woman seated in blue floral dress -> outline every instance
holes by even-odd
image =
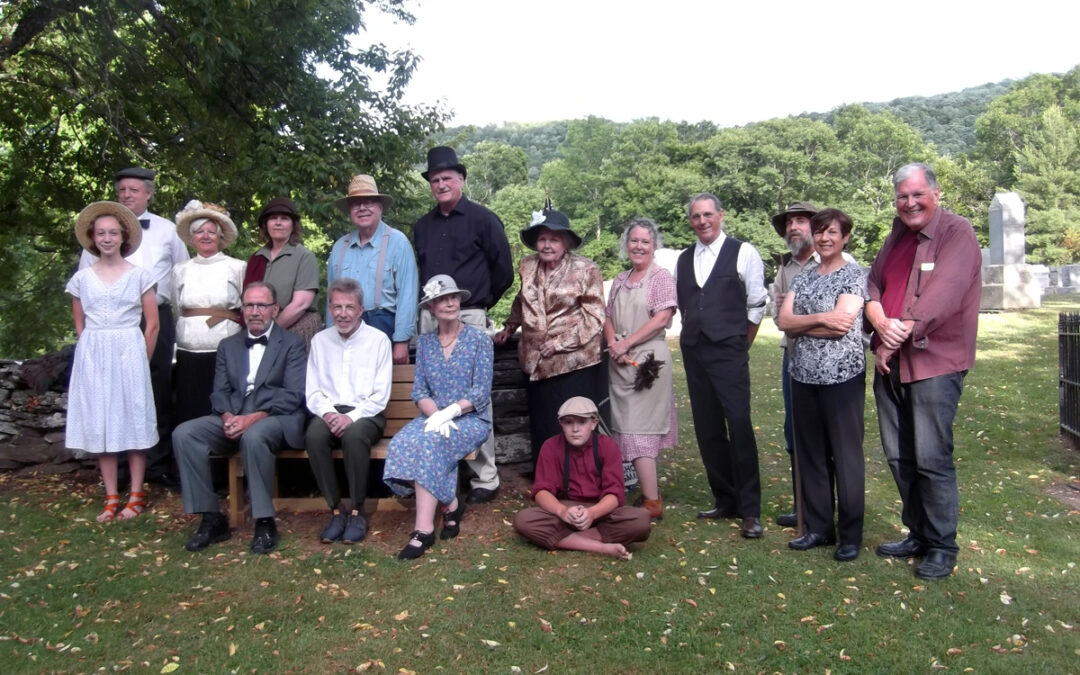
[[[466,505],[457,495],[458,462],[482,444],[490,433],[491,417],[488,407],[493,371],[493,342],[486,333],[459,320],[460,304],[471,296],[468,290],[459,290],[454,279],[447,275],[436,275],[424,287],[420,307],[429,309],[438,321],[437,330],[421,335],[417,340],[415,373],[412,398],[422,413],[394,435],[388,449],[383,479],[394,492],[403,495],[415,490],[416,500],[415,526],[409,541],[398,557],[402,559],[418,559],[434,542],[434,523],[436,507],[441,505],[443,526],[439,536],[443,539],[456,538]]]

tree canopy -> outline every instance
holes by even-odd
[[[408,210],[417,180],[410,168],[431,134],[442,127],[444,113],[426,106],[404,106],[400,98],[419,61],[410,51],[391,52],[378,43],[356,48],[368,10],[385,11],[411,22],[400,0],[298,0],[265,2],[169,0],[72,0],[65,2],[12,1],[0,8],[0,149],[0,245],[9,254],[0,274],[5,293],[0,300],[0,353],[43,348],[70,328],[69,311],[34,312],[45,325],[14,320],[31,308],[60,310],[65,301],[61,290],[79,251],[71,232],[72,214],[91,201],[111,197],[114,170],[137,164],[161,170],[153,208],[168,217],[190,196],[226,205],[236,221],[252,225],[256,207],[274,195],[291,195],[314,225],[308,232],[331,237],[349,227],[330,207],[354,172],[373,173],[383,191],[410,196],[398,201]],[[256,235],[249,226],[239,248],[250,251]]]

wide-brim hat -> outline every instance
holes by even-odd
[[[460,173],[464,179],[467,177],[467,171],[465,166],[459,162],[454,149],[447,146],[437,146],[429,150],[427,154],[427,170],[420,173],[425,180],[428,180],[431,173],[440,171],[446,169],[451,169]]]
[[[257,222],[261,228],[270,215],[288,215],[295,222],[299,222],[300,216],[295,204],[289,197],[275,197],[265,204],[259,214]]]
[[[795,214],[807,214],[812,216],[820,210],[810,202],[802,201],[792,203],[784,210],[774,215],[771,219],[773,227],[782,238],[786,236],[786,221],[789,216]]]
[[[352,176],[346,196],[335,201],[333,205],[348,216],[350,212],[349,201],[353,198],[377,198],[381,201],[384,211],[389,210],[393,202],[393,198],[386,194],[379,193],[375,180],[372,176],[364,174]]]
[[[83,209],[77,216],[75,227],[75,234],[81,246],[86,250],[92,252],[93,241],[88,231],[89,226],[94,220],[103,215],[111,215],[116,217],[121,226],[126,230],[129,248],[127,255],[137,250],[141,243],[142,229],[136,216],[132,211],[122,204],[111,201],[101,201],[92,203]]]
[[[420,307],[425,307],[438,298],[454,294],[459,294],[462,304],[471,297],[471,292],[467,290],[458,288],[456,281],[449,275],[442,274],[433,276],[422,288],[424,294],[419,303]]]
[[[210,219],[217,223],[221,230],[221,250],[228,248],[236,239],[238,235],[238,230],[225,208],[216,204],[200,202],[199,200],[191,200],[185,205],[184,209],[176,214],[175,219],[178,237],[189,247],[195,248],[192,240],[191,231],[192,222],[198,219]]]
[[[585,418],[590,417],[599,418],[599,413],[596,404],[589,398],[580,396],[576,396],[565,401],[558,410],[557,415],[558,420],[568,416],[576,416]]]
[[[537,249],[536,243],[541,230],[545,229],[556,232],[563,231],[569,235],[573,244],[571,249],[577,249],[582,243],[582,238],[572,230],[567,215],[550,208],[546,208],[541,211],[533,212],[533,218],[529,227],[520,233],[521,239],[532,251]]]

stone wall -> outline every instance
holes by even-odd
[[[70,354],[69,350],[32,362],[0,360],[0,471],[72,472],[84,465],[95,466],[93,459],[80,461],[73,458],[64,443],[65,418],[67,406],[67,364]],[[496,347],[492,397],[493,404],[497,462],[503,465],[531,459],[525,379],[517,360],[517,335],[505,345]],[[24,378],[24,366],[33,371]],[[27,383],[27,379],[37,383],[36,388]]]

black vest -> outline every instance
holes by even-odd
[[[677,282],[676,286],[679,308],[682,315],[681,344],[689,346],[696,345],[701,334],[715,342],[740,337],[746,339],[748,327],[746,287],[737,270],[737,260],[742,241],[727,236],[721,248],[711,273],[703,287],[699,287],[696,280],[694,265],[696,245],[684,250],[677,262]]]

